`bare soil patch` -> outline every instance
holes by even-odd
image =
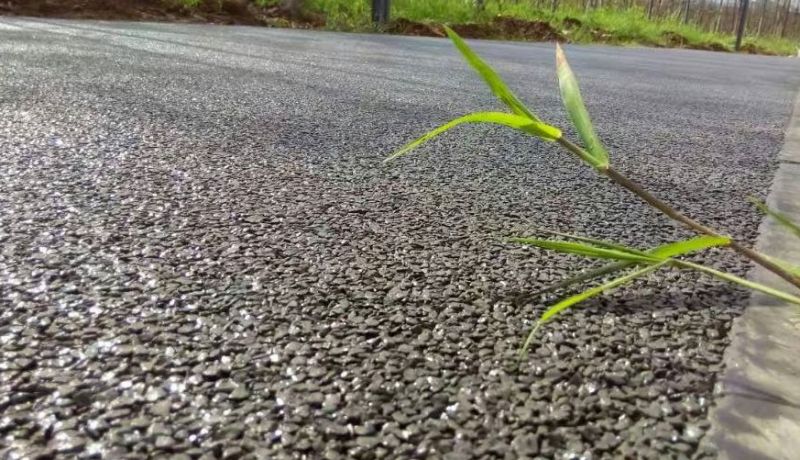
[[[545,21],[530,21],[508,17],[498,17],[487,23],[472,23],[454,24],[449,26],[460,35],[465,38],[494,39],[512,39],[536,41],[564,41],[564,35]],[[391,22],[387,28],[388,32],[410,35],[442,37],[446,36],[441,25],[411,21],[407,19],[400,18]]]

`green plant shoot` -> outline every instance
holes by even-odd
[[[541,122],[524,117],[501,112],[476,112],[455,119],[430,131],[417,139],[407,144],[383,161],[386,162],[390,161],[409,152],[419,146],[439,135],[461,124],[470,123],[485,123],[501,125],[515,129],[549,142],[559,139],[562,135],[559,129]]]
[[[775,273],[795,286],[800,288],[800,269],[774,258],[759,253],[682,214],[612,168],[609,163],[609,156],[596,133],[582,98],[576,77],[573,73],[560,46],[556,45],[556,61],[559,86],[563,102],[569,116],[585,147],[581,148],[564,137],[560,129],[544,122],[525,106],[508,87],[496,72],[473,51],[453,30],[446,28],[447,34],[468,63],[473,67],[493,92],[513,112],[476,112],[453,120],[427,133],[404,146],[384,161],[389,161],[407,153],[431,139],[459,125],[467,123],[489,123],[509,127],[546,141],[555,141],[606,177],[633,193],[655,209],[701,235],[697,237],[656,247],[645,251],[606,241],[554,232],[550,233],[573,241],[530,238],[513,238],[509,241],[544,249],[602,259],[612,259],[612,263],[569,279],[550,287],[548,291],[591,280],[629,269],[627,274],[567,298],[546,309],[524,342],[520,352],[524,354],[532,342],[537,330],[545,323],[576,304],[665,267],[695,270],[772,296],[800,306],[800,297],[699,264],[681,259],[677,257],[715,247],[728,247]],[[784,216],[756,201],[756,206],[800,237],[800,227]]]
[[[560,46],[556,43],[556,64],[559,86],[563,102],[571,120],[590,155],[590,165],[597,169],[606,169],[609,164],[609,156],[596,133],[582,98],[576,77],[572,71]]]
[[[494,94],[516,114],[525,117],[534,121],[541,122],[541,120],[520,101],[517,97],[508,87],[497,73],[475,53],[471,50],[461,37],[449,27],[445,26],[445,31],[455,46],[461,53],[468,63],[481,77]]]

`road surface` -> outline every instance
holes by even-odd
[[[531,458],[712,457],[714,449],[701,443],[731,322],[746,305],[747,293],[693,273],[664,272],[586,304],[545,327],[527,360],[517,361],[516,352],[533,319],[555,298],[525,295],[590,265],[588,261],[506,244],[502,238],[542,228],[572,232],[647,247],[689,235],[554,147],[497,127],[462,127],[407,158],[385,167],[379,161],[414,136],[460,114],[501,108],[446,40],[237,27],[89,22],[0,18],[0,452],[6,457],[53,453],[62,458]],[[690,215],[750,242],[755,239],[759,219],[746,202],[747,195],[766,196],[800,74],[796,60],[692,51],[568,46],[567,51],[598,129],[618,167]],[[553,45],[475,41],[475,47],[544,119],[566,126],[555,83]],[[697,257],[740,275],[749,266],[725,251]]]

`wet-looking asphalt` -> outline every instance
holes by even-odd
[[[589,265],[585,260],[505,244],[501,239],[535,227],[579,233],[646,247],[689,235],[553,147],[499,128],[463,127],[400,162],[384,167],[379,160],[410,138],[458,114],[500,107],[445,40],[233,27],[52,21],[0,18],[0,453],[4,458],[51,453],[61,458],[530,458],[713,457],[713,448],[700,447],[731,322],[745,306],[747,293],[696,274],[667,272],[592,301],[549,325],[521,364],[514,355],[532,320],[553,298],[524,295]],[[689,214],[748,241],[755,239],[759,217],[748,207],[746,196],[767,194],[800,74],[796,60],[678,50],[566,47],[598,129],[619,168]],[[474,46],[544,118],[565,126],[557,93],[551,44],[480,42]],[[697,258],[742,275],[748,265],[725,252],[714,251]]]

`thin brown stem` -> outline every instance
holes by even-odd
[[[613,181],[636,195],[651,206],[657,209],[672,219],[681,223],[697,233],[712,236],[723,236],[722,234],[694,220],[668,205],[622,174],[610,167],[599,169],[599,171]],[[800,288],[800,278],[787,271],[753,250],[732,239],[729,244],[730,248],[779,276],[796,287]],[[558,141],[558,143],[580,158],[583,154],[582,148],[562,137]]]

